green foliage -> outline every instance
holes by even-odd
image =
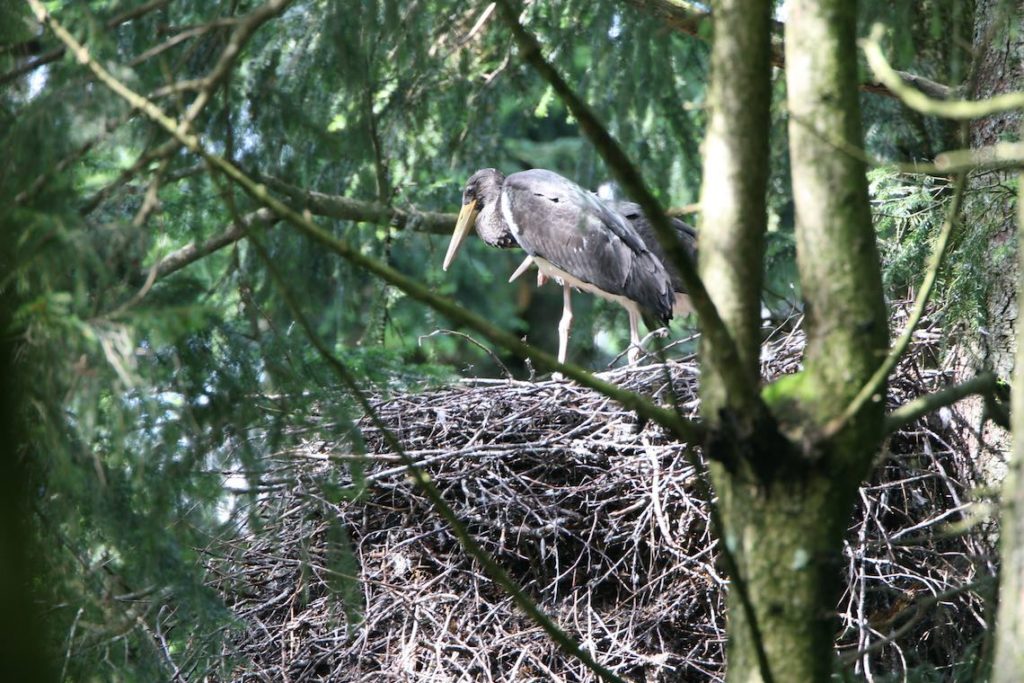
[[[946,217],[951,188],[945,179],[924,175],[907,175],[885,167],[872,170],[868,175],[886,287],[893,297],[908,298],[913,296],[924,275],[928,258],[933,249],[933,241]],[[1008,269],[1016,252],[1012,238],[999,246],[993,246],[1004,228],[999,211],[987,218],[983,207],[1001,194],[1011,196],[1015,193],[1015,180],[1008,180],[965,198],[967,222],[961,222],[955,231],[939,274],[941,283],[932,302],[947,327],[959,327],[972,334],[985,324],[988,301],[991,295],[992,279],[988,274],[992,270]]]
[[[943,197],[948,191],[948,183],[930,176],[909,176],[899,173],[889,166],[869,171],[869,191],[873,202],[875,223],[887,287],[892,292],[905,292],[920,280],[931,248],[931,241],[943,219]]]

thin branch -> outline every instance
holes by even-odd
[[[146,50],[129,61],[129,66],[134,67],[186,41],[202,35],[214,29],[234,25],[239,21],[239,17],[224,17],[196,26],[185,29],[161,43]]]
[[[949,86],[942,84],[919,75],[899,70],[892,70],[902,87],[917,91],[936,100],[944,100],[950,98],[954,90]],[[899,94],[890,86],[877,80],[872,82],[864,82],[860,84],[860,89],[866,92],[883,95],[892,98],[900,98]]]
[[[430,333],[418,336],[417,341],[418,346],[422,346],[424,339],[428,339],[435,336],[446,335],[456,336],[464,339],[481,349],[490,356],[497,366],[501,368],[506,378],[510,380],[514,380],[514,377],[508,368],[493,351],[488,347],[469,335],[458,331],[446,329],[437,329]]]
[[[1016,142],[999,142],[992,145],[975,149],[955,150],[944,152],[935,157],[936,168],[947,173],[954,173],[974,170],[985,171],[1021,168],[1024,164],[1024,143]]]
[[[744,371],[735,343],[698,275],[692,261],[679,241],[662,208],[626,155],[588,106],[572,89],[542,54],[538,42],[519,22],[517,12],[510,0],[499,0],[498,6],[521,51],[521,55],[553,89],[578,121],[581,129],[607,164],[627,194],[640,205],[655,229],[659,242],[678,269],[697,314],[715,366],[719,368],[735,413],[753,418],[767,413],[758,391]]]
[[[93,212],[117,190],[141,172],[152,162],[168,158],[176,152],[181,145],[172,139],[166,141],[157,147],[143,153],[131,166],[120,173],[117,178],[93,194],[79,209],[79,214],[85,216]]]
[[[938,156],[935,163],[928,163],[919,161],[905,162],[895,162],[883,160],[872,155],[866,150],[844,139],[827,127],[823,127],[789,111],[789,118],[841,152],[873,168],[889,168],[905,174],[917,174],[945,178],[962,170],[970,170],[974,167],[964,164],[962,168],[958,168],[951,165],[940,165],[938,161],[944,154]]]
[[[64,48],[58,47],[50,50],[32,60],[21,65],[7,72],[0,76],[0,87],[5,86],[12,82],[17,80],[42,66],[53,62],[60,58],[64,53]]]
[[[559,363],[551,354],[544,352],[497,328],[481,317],[438,295],[419,282],[363,253],[319,226],[308,217],[297,212],[268,192],[266,186],[253,180],[231,162],[206,150],[195,135],[188,132],[154,103],[127,87],[93,59],[82,45],[48,13],[39,0],[28,0],[37,16],[104,85],[174,136],[175,140],[232,180],[254,199],[297,228],[303,233],[358,267],[362,268],[451,319],[475,330],[491,341],[524,358],[529,358],[545,369],[558,370],[568,377],[613,399],[642,418],[658,423],[682,441],[697,443],[703,439],[704,429],[699,423],[682,417],[674,411],[662,407],[637,394],[600,379],[576,365]]]
[[[454,214],[395,209],[370,202],[303,190],[268,176],[260,176],[272,187],[283,190],[295,199],[303,197],[307,200],[300,203],[300,208],[308,210],[313,214],[346,220],[379,224],[389,224],[395,227],[419,230],[433,234],[449,234],[456,218]],[[260,209],[244,216],[241,222],[233,222],[229,228],[198,245],[189,243],[161,259],[155,266],[155,279],[159,279],[178,271],[212,253],[245,237],[249,229],[258,223],[269,225],[276,221],[276,216],[268,209]],[[202,165],[169,174],[169,179],[181,176],[183,172],[194,173]],[[150,268],[138,273],[138,284],[150,278]]]
[[[321,356],[331,367],[381,434],[391,450],[399,455],[411,478],[423,491],[435,509],[448,524],[464,549],[483,566],[487,573],[513,600],[565,653],[579,660],[601,679],[615,683],[626,683],[623,679],[601,664],[566,632],[526,594],[524,590],[472,536],[428,476],[405,451],[397,437],[382,419],[350,371],[319,337],[299,307],[293,294],[270,256],[258,240],[253,240],[253,244],[265,263],[293,315]]]
[[[886,434],[891,434],[933,411],[953,404],[969,396],[977,394],[990,394],[996,386],[998,378],[992,373],[985,372],[967,381],[915,399],[906,403],[890,413],[885,419],[884,430]]]
[[[942,227],[933,247],[926,273],[916,297],[914,305],[903,332],[885,359],[843,412],[825,426],[824,435],[829,437],[839,432],[864,406],[869,401],[883,400],[879,393],[883,385],[909,345],[914,332],[925,310],[940,268],[953,230],[956,224],[966,185],[966,174],[958,174],[953,182],[953,196]]]
[[[896,94],[902,102],[912,109],[924,114],[958,120],[966,120],[979,118],[1011,110],[1024,108],[1024,92],[1017,92],[1001,94],[985,100],[975,101],[956,100],[952,101],[939,100],[903,82],[900,76],[890,65],[885,57],[880,45],[880,41],[885,31],[884,26],[876,23],[873,27],[869,38],[862,40],[861,45],[869,65],[875,76]]]
[[[891,631],[888,636],[882,638],[861,649],[841,655],[839,659],[842,666],[852,666],[858,659],[891,643],[895,642],[913,628],[926,616],[927,610],[950,600],[951,598],[966,592],[976,591],[981,587],[989,585],[993,582],[990,577],[983,577],[977,581],[959,586],[937,594],[924,597],[913,602],[888,619],[889,624],[894,623],[906,614],[914,612],[900,628]]]
[[[149,278],[152,271],[154,279],[159,279],[178,271],[212,253],[241,239],[246,236],[252,227],[258,224],[271,225],[277,220],[272,211],[264,208],[247,214],[239,221],[233,221],[230,228],[210,238],[198,246],[193,243],[184,246],[161,259],[153,268],[139,272],[139,276],[144,280]]]

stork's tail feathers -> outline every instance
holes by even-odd
[[[635,255],[635,260],[625,283],[625,292],[628,297],[639,304],[646,320],[650,316],[666,326],[672,318],[675,296],[671,280],[662,263],[648,250]]]

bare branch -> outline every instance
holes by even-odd
[[[1024,143],[1016,142],[999,142],[990,146],[974,149],[954,150],[941,153],[935,159],[936,168],[947,173],[959,173],[974,170],[982,170],[986,171],[1019,168],[1024,164]]]
[[[446,329],[436,329],[428,334],[419,336],[417,340],[418,346],[422,346],[424,339],[428,339],[435,336],[444,335],[456,336],[464,339],[481,349],[490,356],[492,360],[502,371],[508,381],[514,380],[514,376],[508,368],[492,350],[488,347],[469,335],[458,331]]]
[[[953,404],[971,395],[990,393],[996,385],[997,379],[993,373],[982,373],[967,381],[915,399],[903,405],[895,410],[886,417],[884,430],[888,434],[895,432],[925,415],[936,410]]]
[[[197,37],[217,28],[234,25],[239,21],[239,17],[226,17],[213,20],[204,24],[187,28],[169,38],[163,42],[146,50],[138,55],[129,62],[129,66],[136,66],[186,41]]]
[[[178,271],[212,253],[245,237],[253,226],[260,224],[270,227],[277,220],[274,214],[268,209],[260,209],[244,216],[241,221],[234,221],[230,228],[207,240],[198,246],[192,243],[182,247],[161,259],[152,269],[156,280]],[[146,279],[150,276],[150,269],[140,273],[141,278]]]
[[[959,120],[969,120],[1024,107],[1024,93],[1018,92],[1001,94],[986,100],[976,101],[942,101],[904,82],[899,73],[892,69],[884,55],[879,43],[884,33],[883,25],[875,24],[869,38],[862,40],[861,45],[870,67],[876,77],[887,87],[892,90],[901,101],[909,107],[924,114]]]

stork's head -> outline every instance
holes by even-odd
[[[462,205],[453,235],[443,263],[443,269],[447,270],[471,229],[475,227],[485,242],[498,247],[498,237],[485,234],[477,224],[477,215],[485,211],[488,215],[497,208],[505,175],[496,169],[487,168],[476,171],[467,181],[462,194]]]

